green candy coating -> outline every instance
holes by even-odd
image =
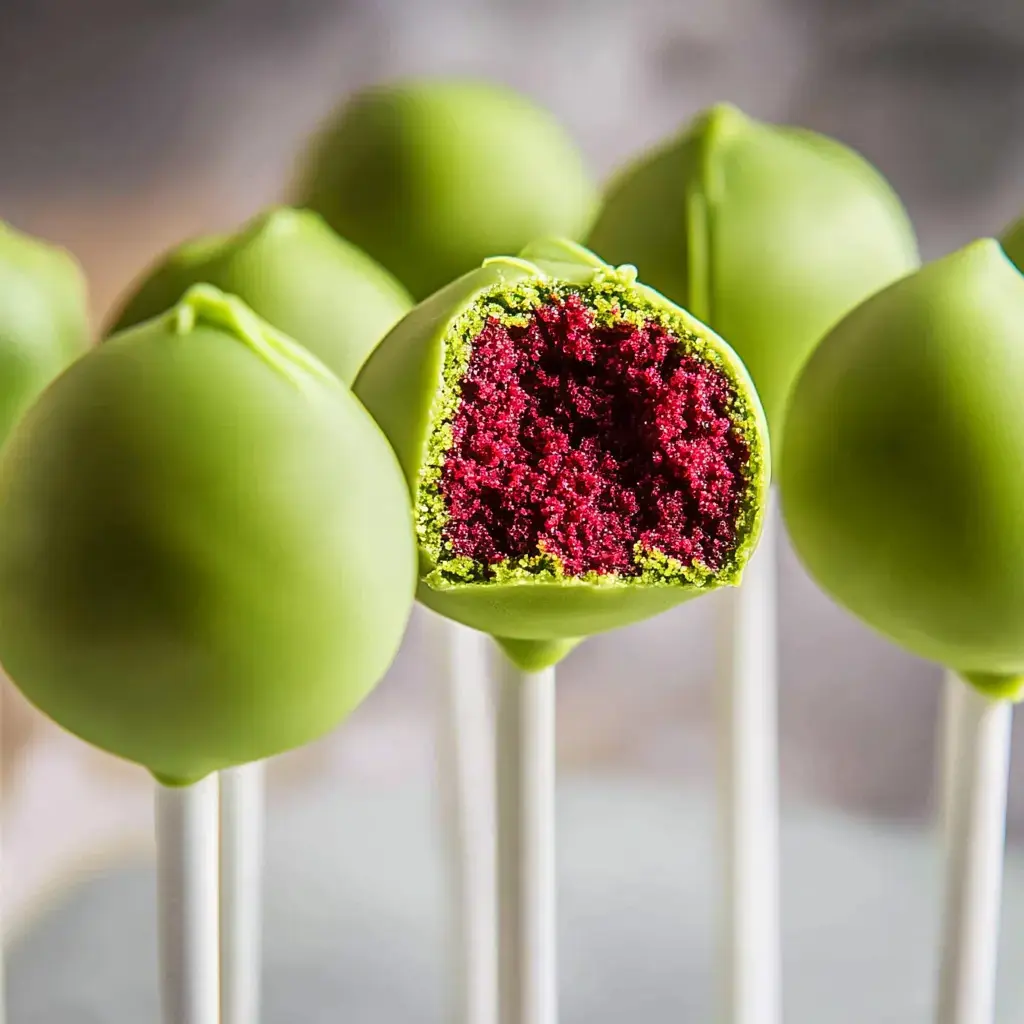
[[[84,277],[76,261],[65,251],[23,234],[0,221],[0,444],[24,412],[52,379],[87,349],[91,339]]]
[[[729,342],[750,370],[773,432],[780,430],[789,393],[800,369],[824,333],[862,299],[914,269],[918,262],[914,233],[899,200],[878,172],[853,151],[830,139],[803,129],[759,123],[729,105],[718,105],[699,116],[681,136],[645,156],[614,178],[586,244],[610,263],[634,263],[642,279],[705,322]]]
[[[166,784],[185,784],[228,766],[260,759],[303,744],[330,730],[364,698],[385,672],[399,646],[415,594],[415,545],[405,482],[385,438],[353,394],[305,350],[262,322],[238,299],[198,285],[171,312],[115,336],[82,358],[52,384],[15,429],[0,463],[0,660],[28,699],[69,731],[112,753],[147,766]]]
[[[697,320],[653,290],[635,282],[635,268],[609,266],[584,249],[564,240],[543,240],[526,247],[518,258],[494,258],[448,285],[413,309],[378,346],[357,378],[355,390],[391,441],[406,474],[418,520],[420,567],[419,600],[438,613],[495,636],[507,654],[524,669],[535,670],[561,659],[582,637],[645,619],[718,587],[737,583],[760,534],[770,471],[764,416],[746,369],[726,343]],[[495,580],[462,582],[445,571],[430,529],[437,504],[431,494],[432,462],[439,433],[434,431],[459,383],[445,377],[463,339],[463,324],[493,303],[523,302],[523,296],[542,286],[565,287],[614,298],[628,297],[686,329],[693,344],[729,378],[736,390],[736,407],[730,415],[745,433],[750,447],[744,510],[737,525],[737,542],[732,565],[715,574],[702,573],[666,560],[634,578],[561,576],[552,571],[511,567]]]
[[[1017,692],[1024,672],[1024,434],[1019,409],[1024,387],[1024,278],[993,239],[978,241],[900,281],[860,305],[826,337],[808,363],[795,388],[783,440],[780,481],[785,520],[799,557],[821,586],[855,615],[914,653],[943,663],[994,696]]]
[[[538,672],[559,663],[583,641],[579,638],[544,640],[513,639],[504,637],[494,637],[495,641],[510,661],[525,672]]]
[[[1019,269],[1024,273],[1024,216],[1004,233],[1001,239],[1001,243],[1006,253]]]
[[[392,275],[358,248],[335,234],[315,213],[277,207],[257,217],[236,234],[206,237],[182,245],[165,256],[141,281],[114,320],[113,331],[119,331],[165,312],[194,284],[208,283],[243,300],[256,314],[312,352],[346,384],[351,384],[372,348],[413,305],[408,294]]]
[[[298,192],[299,203],[319,211],[331,225],[393,272],[419,301],[478,265],[487,257],[514,254],[535,238],[549,234],[581,239],[595,211],[597,196],[575,144],[549,113],[511,90],[473,81],[431,80],[402,82],[358,92],[322,132],[309,157]]]

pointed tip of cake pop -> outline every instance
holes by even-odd
[[[149,772],[158,785],[168,789],[184,789],[203,781],[211,772],[195,775],[196,776],[183,777],[161,773],[156,771]]]
[[[1024,699],[1024,675],[1013,674],[972,672],[959,672],[958,674],[963,681],[985,696],[994,701],[1008,701],[1016,703]]]
[[[516,667],[525,672],[538,672],[556,665],[581,643],[582,638],[568,638],[552,640],[530,640],[500,637],[494,637],[495,641],[509,659]]]

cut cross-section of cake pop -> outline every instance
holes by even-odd
[[[647,617],[721,585],[736,583],[759,535],[769,464],[764,417],[749,377],[729,345],[685,311],[636,281],[634,267],[612,268],[578,245],[554,240],[534,243],[517,258],[494,258],[419,305],[383,340],[357,380],[356,390],[398,450],[412,493],[420,550],[420,600],[440,613],[503,638],[541,640],[588,635]]]

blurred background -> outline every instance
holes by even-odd
[[[1024,210],[1024,7],[1019,0],[520,0],[183,0],[169,5],[116,0],[0,0],[0,219],[71,248],[87,269],[97,327],[119,294],[159,252],[189,236],[230,227],[284,197],[302,143],[348,91],[373,81],[419,73],[484,76],[516,87],[552,109],[579,141],[598,178],[714,101],[730,100],[760,118],[804,124],[850,143],[878,165],[907,203],[928,258],[998,229]],[[940,670],[898,652],[831,605],[807,579],[786,547],[781,564],[781,755],[786,821],[787,969],[793,1021],[909,1021],[929,997],[933,865],[930,832]],[[566,1021],[705,1020],[712,996],[708,929],[713,858],[713,598],[583,645],[559,671],[559,757],[563,780],[563,924]],[[417,612],[401,656],[383,685],[345,727],[326,741],[272,765],[267,1021],[440,1021],[443,1016],[443,881],[432,816],[434,679],[426,620]],[[150,788],[145,775],[62,736],[6,690],[3,695],[3,908],[11,939],[11,1024],[156,1020],[149,887]],[[1017,759],[1011,791],[1010,841],[1024,841],[1024,758]],[[1024,880],[1012,855],[1007,918],[1024,922]]]

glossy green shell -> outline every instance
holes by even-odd
[[[0,462],[0,661],[27,698],[66,729],[108,751],[146,766],[167,783],[189,783],[217,769],[273,755],[319,737],[343,719],[379,681],[398,649],[415,595],[415,545],[405,481],[385,438],[353,394],[306,351],[262,322],[237,299],[200,285],[170,312],[112,338],[82,358],[44,393],[13,434]]]
[[[237,234],[207,237],[186,244],[166,255],[137,286],[114,319],[113,331],[122,330],[167,311],[194,284],[205,282],[242,299],[258,315],[312,352],[346,384],[351,384],[372,348],[413,305],[407,292],[385,269],[349,242],[337,236],[315,213],[278,207],[254,219]]]
[[[47,384],[88,348],[91,339],[84,277],[76,261],[65,251],[23,234],[0,222],[0,443]]]
[[[764,499],[770,473],[765,421],[748,374],[734,353],[718,336],[653,290],[636,283],[633,267],[611,268],[577,245],[555,240],[533,243],[516,258],[493,258],[418,305],[378,346],[356,381],[355,390],[393,444],[411,490],[414,506],[419,507],[432,427],[439,408],[446,348],[454,322],[487,290],[543,279],[580,287],[602,280],[624,281],[654,307],[669,312],[706,346],[705,351],[730,378],[749,419],[746,424],[751,453],[748,493],[750,516],[742,530],[735,556],[736,572],[729,578],[715,577],[698,586],[680,578],[671,584],[604,578],[599,583],[570,577],[555,579],[532,576],[468,584],[438,581],[435,560],[421,538],[419,599],[434,611],[488,633],[514,641],[552,641],[589,635],[647,618],[724,584],[738,582],[742,568],[757,542],[762,525]],[[507,644],[506,650],[524,667],[537,667],[565,653],[565,645],[553,644],[545,653],[530,645]]]
[[[789,393],[798,372],[824,333],[858,302],[917,267],[916,241],[906,214],[887,182],[866,161],[839,143],[810,131],[761,123],[724,104],[706,111],[678,138],[648,154],[613,178],[587,245],[610,263],[634,263],[644,281],[693,313],[729,342],[747,367],[758,389],[772,432],[779,433]]]
[[[1024,428],[1020,407],[1024,388],[1024,278],[994,240],[982,240],[923,268],[861,304],[825,338],[797,382],[783,442],[780,482],[785,520],[799,557],[820,585],[850,611],[912,652],[943,663],[995,695],[1015,694],[1024,671]]]
[[[547,234],[582,239],[596,208],[597,196],[575,143],[546,111],[506,88],[472,81],[430,80],[404,82],[369,89],[356,95],[323,130],[312,149],[298,187],[297,202],[318,211],[338,231],[387,267],[420,300],[495,255],[514,255],[533,239]]]

